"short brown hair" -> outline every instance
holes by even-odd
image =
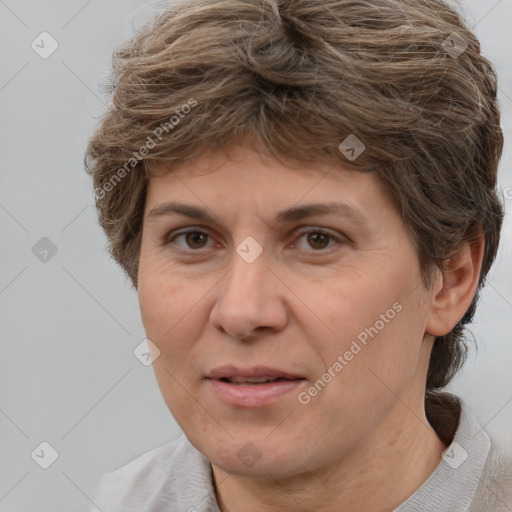
[[[467,349],[463,326],[473,319],[479,292],[497,252],[503,212],[496,193],[497,170],[503,144],[497,96],[497,76],[492,64],[481,55],[479,43],[458,11],[441,0],[187,0],[167,7],[114,52],[110,89],[114,100],[88,144],[85,157],[86,171],[93,176],[99,220],[107,236],[111,253],[136,287],[147,179],[156,174],[153,162],[166,161],[169,171],[204,151],[216,151],[251,138],[272,157],[290,162],[335,162],[350,170],[376,172],[391,194],[417,248],[424,286],[431,287],[432,272],[481,232],[485,239],[485,249],[478,290],[467,313],[449,334],[437,338],[432,351],[426,385],[428,391],[445,386],[465,362]],[[338,148],[348,136],[357,137],[366,148],[354,161]]]

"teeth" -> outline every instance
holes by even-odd
[[[229,379],[230,382],[238,384],[245,384],[243,383],[252,384],[258,384],[262,383],[271,382],[278,380],[280,378],[268,378],[270,377],[253,378],[233,377]]]

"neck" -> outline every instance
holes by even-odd
[[[230,474],[212,465],[217,498],[221,512],[283,512],[301,510],[321,510],[325,512],[348,510],[355,512],[388,512],[399,506],[420,487],[436,468],[446,447],[427,421],[423,407],[413,411],[405,404],[414,402],[409,400],[399,401],[374,434],[336,464],[313,471],[303,471],[279,480],[270,477],[252,477]]]

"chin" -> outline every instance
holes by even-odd
[[[299,466],[304,466],[304,454],[302,450],[292,445],[285,444],[283,440],[276,435],[275,439],[265,438],[268,433],[258,435],[260,436],[242,435],[235,438],[224,439],[218,443],[209,442],[197,447],[211,463],[226,472],[247,476],[267,478],[271,475],[275,477],[285,477],[292,476],[296,473]]]
[[[209,459],[212,464],[218,467],[227,473],[256,478],[261,478],[268,479],[269,477],[276,478],[285,478],[294,476],[297,472],[298,464],[291,460],[279,460],[272,456],[262,454],[260,459],[257,455],[251,461],[246,453],[241,461],[237,453],[232,453],[228,454],[219,454],[211,459]]]

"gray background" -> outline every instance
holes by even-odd
[[[101,474],[181,434],[162,399],[152,371],[135,358],[133,351],[145,337],[139,314],[137,296],[104,249],[106,241],[96,221],[91,183],[82,166],[83,149],[107,101],[97,89],[108,73],[113,48],[133,34],[165,2],[77,0],[0,0],[0,137],[1,157],[0,188],[0,326],[2,338],[0,366],[0,509],[4,511],[86,511],[91,504],[90,499]],[[505,201],[507,212],[500,252],[482,297],[473,330],[480,347],[477,359],[473,352],[464,370],[449,389],[469,400],[484,430],[512,447],[512,348],[509,320],[512,314],[512,226],[510,218],[512,207],[512,70],[510,65],[512,0],[465,1],[467,19],[482,43],[483,52],[497,67],[500,80],[500,100],[506,144],[501,166],[500,186],[509,198]],[[30,456],[43,440],[51,444],[60,455],[45,471]],[[30,46],[43,30],[49,32],[60,47],[44,60]],[[45,236],[58,249],[55,255],[49,252],[44,263],[31,250]]]

